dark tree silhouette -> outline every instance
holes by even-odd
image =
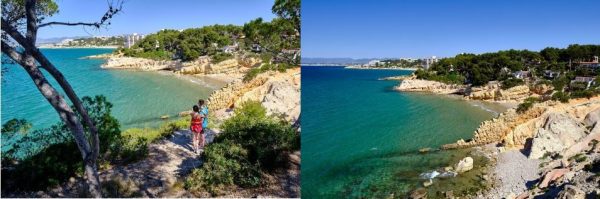
[[[98,22],[85,23],[81,22],[53,22],[41,23],[46,18],[58,12],[58,5],[51,0],[3,0],[2,4],[1,39],[2,37],[1,51],[26,71],[40,92],[58,114],[60,118],[70,130],[81,153],[85,167],[85,178],[90,196],[95,197],[101,197],[100,184],[97,172],[97,159],[99,151],[99,141],[97,129],[77,95],[69,83],[63,75],[46,57],[35,45],[37,36],[38,28],[56,25],[75,26],[90,26],[94,28],[99,28],[110,24],[110,19],[122,10],[122,1],[109,3],[108,10]],[[46,70],[58,83],[74,106],[76,110],[72,110],[62,95],[48,81],[41,69]],[[86,127],[90,134],[86,135]],[[84,127],[81,121],[85,123]]]

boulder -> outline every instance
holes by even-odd
[[[473,169],[473,159],[470,157],[465,157],[465,158],[459,161],[455,167],[457,169],[455,169],[457,173],[462,173],[470,170]]]
[[[431,148],[422,148],[418,150],[420,151],[418,152],[422,153],[426,153],[431,151]]]
[[[546,153],[559,153],[571,146],[586,135],[586,129],[574,119],[566,114],[553,113],[548,115],[542,128],[539,128],[532,142],[529,158],[536,159],[542,158]]]
[[[586,115],[584,120],[583,121],[584,124],[588,127],[593,127],[600,119],[600,108],[599,108],[590,112]]]
[[[431,186],[433,183],[432,179],[430,179],[428,180],[424,182],[423,181],[423,186],[426,187]]]
[[[409,198],[412,199],[426,199],[427,197],[427,190],[423,188],[418,188],[416,189],[410,193]]]
[[[585,199],[585,193],[580,189],[573,185],[566,185],[563,190],[559,193],[557,198],[562,199]]]
[[[569,169],[565,168],[561,169],[554,169],[550,171],[544,175],[543,179],[538,186],[540,188],[544,188],[548,187],[549,183],[556,180],[561,177],[566,173],[569,172]]]

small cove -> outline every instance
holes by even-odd
[[[392,90],[397,81],[378,81],[383,77],[409,74],[411,71],[389,70],[356,70],[339,67],[325,67],[303,66],[302,71],[302,104],[303,108],[302,121],[303,126],[302,145],[302,196],[312,198],[335,198],[339,197],[364,198],[379,198],[391,196],[402,197],[411,190],[419,186],[423,181],[418,174],[453,164],[470,152],[465,150],[441,151],[422,154],[417,151],[422,148],[438,148],[443,144],[450,143],[460,139],[468,139],[481,122],[495,116],[497,112],[492,109],[485,110],[481,107],[494,106],[493,104],[478,104],[448,96],[419,93],[405,93]],[[474,180],[473,176],[465,174],[465,180]],[[483,164],[485,160],[477,159],[475,164]],[[460,183],[456,180],[446,180],[447,183]]]

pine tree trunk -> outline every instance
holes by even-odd
[[[39,69],[35,64],[34,58],[30,55],[26,53],[24,62],[22,65],[32,79],[36,86],[40,92],[58,113],[61,119],[71,131],[82,156],[85,168],[85,178],[87,185],[87,189],[91,197],[101,197],[99,178],[97,174],[97,168],[95,160],[93,156],[93,152],[86,138],[83,127],[76,113],[71,108],[62,96],[58,93],[56,89],[49,84],[47,80]]]

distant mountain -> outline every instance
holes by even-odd
[[[300,62],[304,65],[311,64],[327,64],[338,65],[359,64],[365,64],[372,60],[376,60],[373,58],[365,58],[361,59],[347,58],[316,58],[302,57]]]

